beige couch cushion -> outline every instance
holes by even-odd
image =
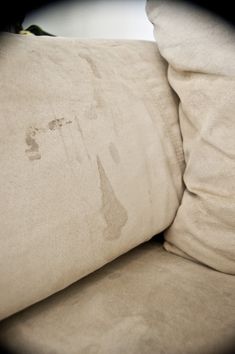
[[[0,99],[1,103],[0,122],[0,223],[1,227],[0,246],[0,319],[5,317],[42,299],[65,287],[168,227],[175,216],[182,194],[182,172],[184,165],[176,102],[166,79],[166,66],[153,43],[143,41],[87,40],[10,35],[1,42],[0,68],[1,82]]]
[[[33,306],[5,321],[0,325],[0,341],[6,348],[14,353],[35,354],[49,354],[53,353],[64,354],[165,354],[227,354],[228,350],[232,348],[235,325],[235,278],[231,275],[222,274],[206,267],[194,263],[164,251],[160,244],[149,242],[123,256],[65,290],[40,303]]]
[[[159,50],[168,63],[168,74],[169,82],[180,98],[179,111],[181,128],[186,165],[184,180],[186,187],[181,204],[173,224],[165,234],[166,241],[165,248],[170,251],[201,262],[223,272],[235,274],[235,40],[235,34],[233,29],[212,16],[178,2],[154,1],[149,1],[147,8],[147,13],[155,28],[155,36]]]

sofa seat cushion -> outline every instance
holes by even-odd
[[[0,336],[2,344],[14,353],[35,354],[49,354],[53,353],[62,354],[151,354],[156,353],[179,354],[185,353],[190,354],[220,354],[225,353],[225,349],[231,348],[235,325],[235,278],[231,275],[227,275],[167,252],[163,248],[161,244],[151,241],[140,246],[124,255],[66,289],[2,322],[0,326]]]

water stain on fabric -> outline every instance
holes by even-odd
[[[86,109],[85,115],[88,119],[92,120],[96,120],[99,116],[99,114],[102,114],[102,117],[105,113],[105,108],[107,108],[107,105],[105,99],[105,94],[100,86],[94,85],[93,90],[92,97]]]
[[[61,119],[55,119],[49,122],[48,124],[48,128],[46,130],[45,128],[31,127],[26,131],[26,134],[25,141],[28,147],[25,151],[30,161],[37,160],[41,159],[41,155],[39,151],[39,145],[37,141],[36,142],[36,137],[37,135],[42,133],[46,133],[48,129],[53,130],[59,129],[68,124],[72,124],[72,120],[67,120],[67,121],[63,118],[59,118]]]
[[[50,130],[54,130],[59,129],[65,124],[65,119],[63,118],[58,118],[60,119],[55,119],[51,121],[48,123],[48,127]]]
[[[110,240],[118,239],[121,235],[122,228],[124,227],[128,219],[128,215],[125,209],[117,198],[110,182],[107,176],[99,157],[97,155],[97,164],[99,173],[100,181],[100,186],[102,194],[102,210],[107,226],[104,232],[104,237]]]
[[[101,108],[102,110],[105,106],[105,101],[101,91],[100,87],[96,88],[94,88],[94,95],[95,107],[100,110]]]
[[[50,130],[54,130],[59,129],[66,125],[71,124],[72,124],[72,121],[71,120],[67,120],[66,122],[65,118],[58,118],[53,120],[48,123],[48,127]]]
[[[93,100],[90,105],[89,105],[87,110],[86,115],[90,120],[94,120],[98,118],[100,112],[102,112],[102,116],[104,113],[104,109],[106,105],[102,92],[100,92],[100,88],[94,88],[93,93]]]
[[[116,164],[119,164],[120,162],[120,158],[119,153],[114,143],[112,141],[109,145],[109,150],[113,160]]]
[[[83,132],[81,128],[79,120],[77,116],[75,116],[75,120],[76,122],[77,128],[82,138],[83,141],[84,139],[84,137]]]
[[[66,124],[70,124],[73,122],[71,121],[66,121],[65,118],[58,118],[53,120],[48,123],[48,128],[52,131],[58,130],[63,146],[66,158],[71,169],[73,174],[74,174],[70,159],[70,155],[67,147],[66,144],[62,129],[62,127],[66,125]],[[77,159],[80,164],[81,162],[80,155],[76,154],[76,159]],[[72,141],[72,143],[74,143],[73,140]],[[70,134],[71,136],[71,131]],[[72,139],[72,135],[71,138]]]
[[[84,136],[79,120],[77,116],[75,116],[75,120],[77,127],[78,132],[79,132],[83,142],[87,155],[90,161],[91,159],[86,143]]]
[[[91,71],[96,78],[101,78],[101,76],[96,65],[93,60],[90,56],[90,55],[84,53],[80,53],[79,56],[87,62],[91,70]]]
[[[26,155],[27,155],[29,160],[32,161],[41,159],[41,155],[39,151],[39,146],[35,139],[36,139],[36,131],[34,128],[30,127],[26,132],[26,134],[25,141],[28,146],[28,149],[25,150]]]

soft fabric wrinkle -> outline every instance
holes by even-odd
[[[100,179],[100,186],[102,194],[102,209],[106,223],[107,223],[107,227],[104,231],[104,237],[108,239],[112,239],[119,238],[121,235],[122,228],[124,227],[128,219],[128,215],[125,209],[117,198],[115,194],[112,186],[106,174],[103,166],[100,160],[99,156],[97,156],[97,163]]]

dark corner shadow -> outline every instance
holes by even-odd
[[[23,2],[19,1],[17,2],[9,0],[9,1],[0,3],[0,31],[4,31],[10,28],[12,32],[12,27],[19,25],[28,13],[36,11],[44,6],[49,5],[65,2],[65,0],[36,0],[28,2]],[[207,10],[210,12],[220,16],[222,18],[231,24],[235,25],[235,14],[233,10],[234,5],[233,1],[216,1],[194,0],[182,0],[185,2],[198,6]],[[78,2],[95,2],[98,0],[75,0]],[[105,0],[108,2],[118,0]],[[137,2],[141,0],[139,0],[131,0]],[[69,1],[71,4],[72,0]]]
[[[164,242],[164,236],[163,232],[158,234],[157,234],[152,237],[151,241],[163,244]]]
[[[220,354],[234,354],[235,352],[235,339],[233,339],[229,345],[226,345],[224,350],[219,353]],[[234,336],[235,338],[235,333]]]
[[[215,351],[208,353],[204,353],[207,354],[234,354],[235,352],[235,339],[233,339],[229,342],[231,343],[224,344],[219,350],[215,352]]]
[[[182,0],[185,2],[206,10],[218,16],[219,16],[227,22],[235,26],[235,13],[233,9],[234,5],[233,1],[225,1],[227,0],[221,1],[200,0]]]
[[[5,345],[0,342],[0,354],[18,354],[20,353],[16,353],[14,350],[14,352],[11,350],[7,349]]]

